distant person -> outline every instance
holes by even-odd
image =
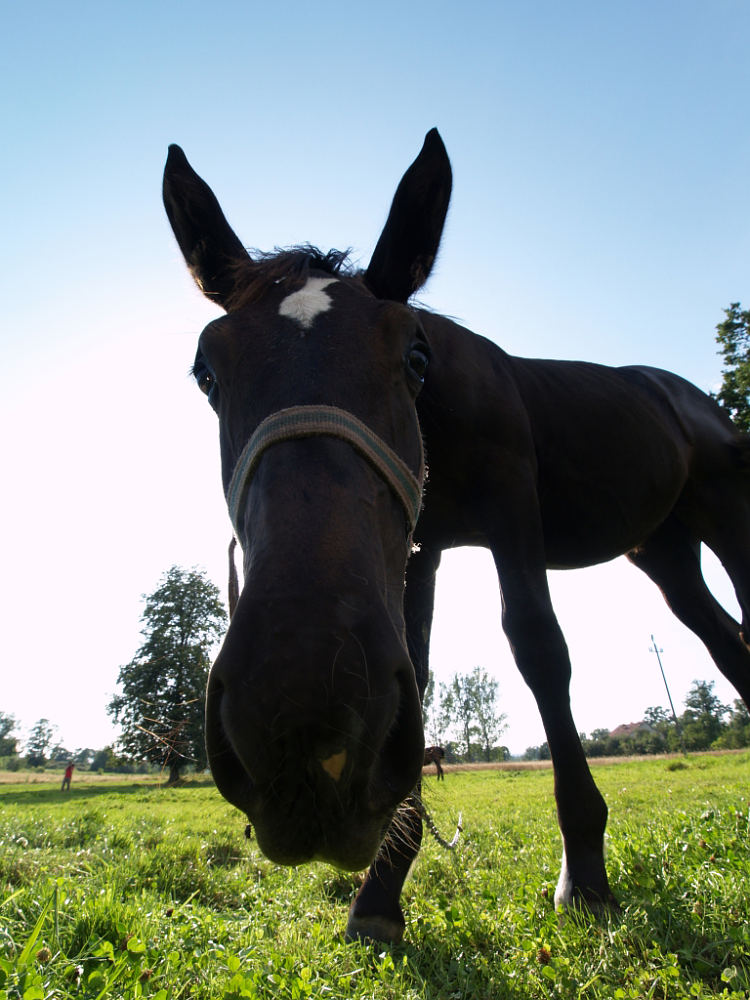
[[[71,761],[68,765],[65,771],[62,783],[61,790],[62,791],[70,790],[72,776],[75,765]]]

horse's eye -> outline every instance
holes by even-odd
[[[407,355],[407,366],[409,371],[419,382],[423,382],[429,362],[429,355],[426,348],[420,345],[416,345],[410,349]]]
[[[196,379],[198,387],[206,396],[210,395],[211,391],[215,384],[215,380],[212,374],[208,371],[204,369],[196,375]]]

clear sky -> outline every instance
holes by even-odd
[[[721,379],[713,332],[730,301],[750,302],[750,70],[747,56],[750,10],[746,0],[597,2],[491,2],[270,3],[184,0],[40,3],[3,5],[0,71],[2,208],[3,478],[0,708],[28,727],[41,716],[53,721],[67,747],[102,746],[115,736],[105,712],[119,670],[139,646],[140,599],[172,564],[204,567],[222,589],[230,528],[221,493],[216,420],[188,377],[198,333],[217,312],[193,288],[163,213],[159,185],[168,142],[178,142],[215,191],[243,243],[265,249],[302,242],[346,248],[367,263],[397,183],[431,126],[439,127],[454,167],[454,195],[438,266],[421,299],[517,354],[665,366],[709,390]],[[652,584],[622,560],[594,570],[552,574],[554,601],[573,656],[573,709],[581,731],[633,721],[650,705],[667,703],[649,636],[655,634],[678,705],[694,679],[716,680],[716,693],[729,703],[734,695],[696,639],[672,618]],[[500,628],[497,586],[487,553],[464,550],[446,555],[439,582],[432,660],[439,681],[479,664],[498,677],[512,751],[544,740],[531,697],[516,673]],[[734,609],[727,580],[715,565],[709,571],[717,595]]]

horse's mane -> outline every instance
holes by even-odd
[[[226,304],[229,310],[239,309],[259,300],[271,286],[282,281],[294,289],[304,284],[311,269],[319,270],[332,275],[354,275],[354,270],[349,260],[349,251],[330,250],[325,253],[312,245],[301,245],[268,253],[253,251],[251,256],[244,257],[233,265],[234,275],[234,290]]]

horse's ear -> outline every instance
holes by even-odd
[[[249,255],[229,225],[212,190],[193,170],[181,148],[170,144],[163,180],[163,200],[170,223],[185,260],[197,284],[206,297],[225,307],[234,287],[234,272],[236,263]]]
[[[395,194],[388,218],[364,277],[365,283],[375,295],[381,298],[404,302],[425,283],[430,273],[438,250],[451,193],[452,175],[448,155],[436,128],[426,134],[422,149],[403,177]]]

